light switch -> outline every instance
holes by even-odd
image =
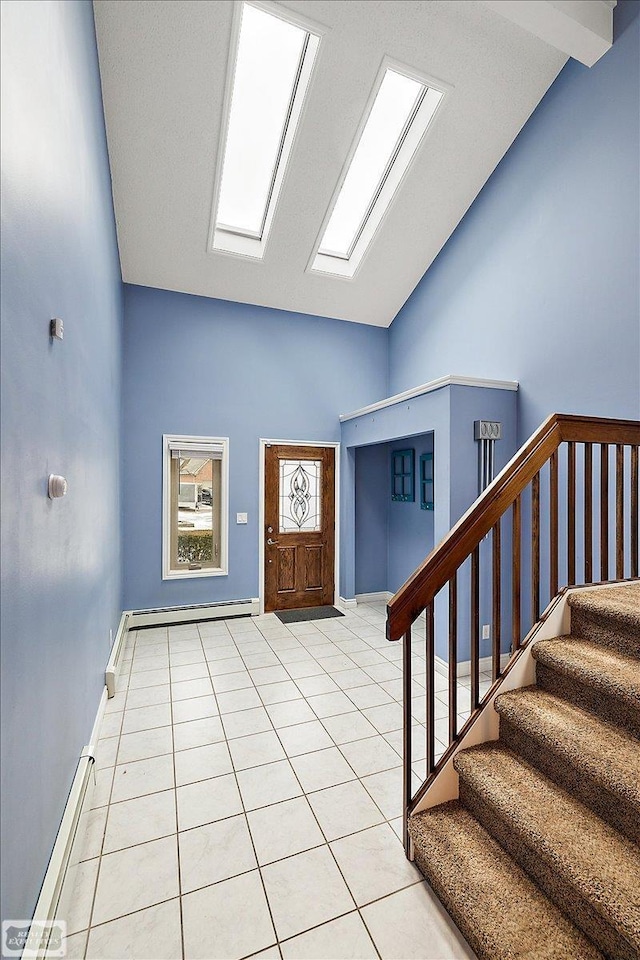
[[[236,519],[237,524],[247,524],[248,520],[248,516],[246,512],[244,513],[237,513],[237,521]]]
[[[482,639],[485,640],[490,639],[490,624],[484,624],[482,627]]]

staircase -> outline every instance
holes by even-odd
[[[500,720],[499,740],[458,752],[453,763],[459,775],[459,799],[410,816],[408,824],[415,860],[480,960],[589,960],[606,956],[610,960],[640,959],[640,626],[640,581],[617,586],[583,590],[570,595],[571,635],[535,643],[531,650],[536,663],[536,685],[504,693],[494,701]]]

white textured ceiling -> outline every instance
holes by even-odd
[[[566,55],[474,0],[289,0],[281,5],[326,27],[263,261],[256,261],[209,251],[207,247],[233,15],[233,0],[94,0],[97,34],[122,273],[126,282],[387,327],[437,255],[567,59]],[[452,86],[354,280],[346,280],[307,272],[308,262],[375,79],[385,55]]]

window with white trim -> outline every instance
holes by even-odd
[[[311,268],[315,271],[352,279],[364,256],[403,178],[444,95],[442,90],[435,89],[426,81],[405,73],[399,66],[384,66],[377,81],[370,107],[362,123],[355,147],[348,161],[328,215]]]
[[[228,570],[228,439],[176,436],[165,435],[163,439],[163,579],[226,575]]]
[[[212,249],[259,258],[263,256],[276,205],[301,114],[320,40],[319,36],[287,18],[284,9],[273,6],[273,12],[261,5],[244,2],[241,6],[232,85],[224,136],[224,150],[219,182],[212,240]]]

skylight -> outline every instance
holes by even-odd
[[[391,201],[442,98],[443,93],[395,68],[386,67],[335,200],[312,266],[313,270],[350,278],[354,275]]]
[[[245,1],[242,8],[218,197],[212,246],[216,249],[258,257],[262,256],[313,65],[320,38],[298,25]]]

